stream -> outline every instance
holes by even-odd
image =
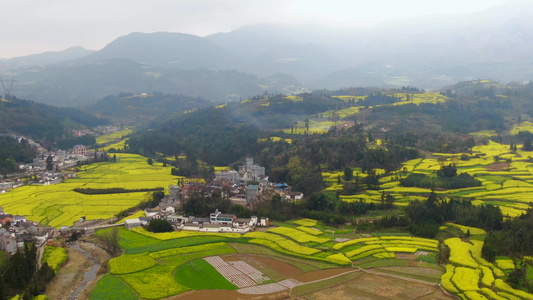
[[[80,284],[72,293],[68,298],[68,300],[76,300],[83,291],[88,285],[91,282],[96,278],[97,272],[101,266],[99,261],[96,260],[91,254],[80,247],[79,244],[73,243],[69,245],[69,247],[79,252],[90,260],[94,265],[92,268],[84,273],[84,279]]]

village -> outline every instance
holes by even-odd
[[[13,215],[6,213],[0,206],[0,224],[3,228],[0,228],[0,250],[13,255],[18,249],[24,249],[24,243],[31,242],[35,242],[36,246],[39,247],[43,245],[49,238],[53,237],[54,229],[50,227],[43,227],[41,224],[27,220],[25,216]]]
[[[30,138],[22,136],[15,136],[19,143],[24,140],[32,147],[37,154],[30,163],[22,163],[17,166],[21,173],[5,174],[0,181],[0,193],[5,193],[7,190],[20,187],[26,184],[51,185],[60,183],[69,178],[75,177],[79,166],[85,163],[107,159],[108,157],[106,151],[91,150],[83,145],[75,145],[71,148],[66,150],[59,149],[54,151],[49,151],[41,145]],[[120,128],[116,126],[100,126],[92,130],[73,130],[73,136],[78,137],[86,135],[91,135],[95,136],[99,134],[119,130]]]
[[[192,195],[198,193],[205,195],[217,192],[230,201],[232,205],[240,205],[251,208],[258,203],[275,195],[279,195],[281,201],[298,202],[303,199],[303,193],[292,191],[290,186],[284,183],[271,183],[265,173],[265,168],[255,164],[252,158],[247,158],[245,164],[239,167],[239,171],[231,170],[218,172],[210,183],[206,185],[195,181],[185,182],[181,185],[168,185],[168,194],[164,196],[156,207],[144,209],[144,217],[126,219],[123,223],[113,224],[118,219],[102,220],[87,220],[83,216],[71,226],[62,226],[59,230],[28,220],[23,216],[9,214],[0,208],[0,250],[12,254],[23,248],[25,242],[36,242],[36,246],[41,246],[50,238],[60,235],[68,238],[76,234],[91,234],[98,228],[122,226],[130,230],[135,227],[146,226],[154,219],[162,219],[168,221],[176,231],[231,232],[243,234],[253,230],[258,226],[270,226],[270,220],[266,217],[251,216],[250,218],[239,218],[234,214],[223,213],[217,209],[208,216],[186,216],[182,214],[185,201],[194,201]],[[29,167],[35,171],[40,170],[40,179],[31,183],[46,185],[55,184],[76,176],[76,171],[46,171],[46,161],[37,158]],[[83,146],[79,145],[69,152],[60,150],[47,154],[53,157],[54,166],[58,170],[75,162],[84,161],[97,154],[88,152]],[[12,181],[9,189],[17,187],[19,181]]]
[[[190,199],[192,193],[198,192],[206,194],[219,190],[225,198],[229,199],[232,205],[240,205],[253,208],[256,203],[265,199],[269,199],[277,193],[283,201],[298,202],[302,200],[304,196],[302,192],[295,192],[286,184],[269,182],[264,167],[254,164],[253,158],[247,158],[245,164],[239,167],[239,171],[232,170],[215,173],[215,179],[208,185],[203,185],[197,182],[187,182],[182,187],[178,185],[169,185],[168,194],[162,199],[157,207],[145,209],[145,217],[134,218],[125,220],[125,227],[129,229],[148,225],[151,219],[163,219],[172,224],[175,230],[183,230],[213,232],[228,232],[245,233],[252,230],[257,226],[269,226],[271,221],[266,217],[237,218],[234,214],[221,213],[218,209],[207,217],[186,216],[175,213],[182,210],[186,201]]]

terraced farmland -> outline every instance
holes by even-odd
[[[434,158],[420,158],[405,162],[400,169],[380,179],[382,189],[380,191],[368,190],[364,193],[353,195],[341,195],[340,199],[344,201],[363,201],[381,203],[381,192],[390,193],[396,198],[394,204],[400,206],[407,206],[412,200],[423,200],[432,190],[428,188],[406,187],[401,187],[399,179],[404,178],[412,173],[416,173],[437,176],[433,174],[443,166],[451,163],[456,164],[458,173],[468,173],[481,181],[483,186],[458,189],[442,190],[435,191],[440,197],[455,196],[471,199],[476,206],[485,203],[499,206],[504,216],[513,217],[522,214],[530,207],[531,199],[530,194],[533,190],[533,162],[530,157],[533,157],[533,152],[519,150],[511,151],[510,146],[489,141],[487,145],[472,147],[473,154],[465,154],[471,159],[465,160],[460,160],[462,153],[452,154],[433,153]],[[343,177],[343,172],[322,172],[323,178],[327,186],[326,191],[334,192],[343,188],[342,184],[337,183],[338,179]],[[357,168],[354,171],[354,177],[363,178],[367,175]]]
[[[243,235],[230,233],[175,232],[171,233],[150,233],[140,228],[130,231],[120,228],[120,244],[126,253],[109,261],[110,274],[102,278],[90,299],[102,298],[108,285],[121,285],[112,278],[120,279],[131,290],[118,289],[127,299],[133,292],[143,299],[158,299],[182,293],[190,290],[213,289],[233,290],[240,288],[236,293],[247,294],[271,293],[293,288],[304,283],[285,272],[271,270],[276,263],[270,262],[266,265],[258,264],[258,260],[266,259],[274,260],[292,270],[292,274],[347,267],[360,262],[372,265],[401,266],[405,264],[403,259],[396,258],[395,254],[411,254],[424,249],[423,256],[437,251],[438,241],[407,236],[386,236],[367,238],[359,238],[341,243],[335,242],[335,233],[319,229],[322,225],[311,219],[302,219],[263,231],[255,231]],[[211,256],[208,261],[213,267],[206,264],[199,259]],[[366,251],[365,247],[375,249]],[[206,281],[205,277],[213,280]],[[241,261],[248,258],[248,262]]]
[[[446,239],[445,243],[449,246],[451,251],[450,262],[446,267],[446,272],[441,279],[441,285],[451,293],[458,295],[462,299],[533,299],[533,295],[523,291],[514,289],[502,280],[506,275],[501,266],[508,268],[515,268],[510,259],[501,258],[493,264],[485,260],[481,257],[481,250],[483,242],[471,239],[469,243],[457,238]]]

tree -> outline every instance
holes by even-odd
[[[394,196],[390,194],[387,194],[385,198],[385,204],[388,209],[392,209],[393,208],[393,204],[395,201],[396,200]]]
[[[527,139],[524,143],[522,149],[524,151],[533,151],[533,146],[531,140],[532,139]]]
[[[161,219],[154,219],[150,221],[147,230],[155,233],[166,232],[170,232],[174,231],[173,227],[172,226],[167,220]]]
[[[49,155],[46,159],[46,170],[51,171],[53,168],[53,160],[52,156]]]
[[[509,273],[506,280],[513,288],[518,289],[525,283],[527,274],[527,264],[521,261],[520,261],[516,263],[516,269]]]
[[[6,158],[4,162],[4,168],[9,171],[15,171],[16,162],[15,160],[11,158]]]
[[[119,230],[116,226],[110,230],[106,230],[102,232],[103,233],[99,235],[99,237],[103,244],[105,249],[113,256],[117,255],[120,249],[119,244],[120,237]]]
[[[149,165],[153,165],[153,161],[150,157],[149,159],[148,157],[147,162]]]
[[[292,183],[300,179],[304,173],[305,171],[303,167],[302,166],[302,162],[299,156],[294,156],[289,159],[288,165],[287,163],[286,167],[288,170],[288,176]]]
[[[352,167],[351,169],[348,165],[346,168],[345,166],[344,173],[344,179],[347,181],[351,181],[353,177],[353,172]]]
[[[276,193],[276,194],[273,195],[271,199],[271,209],[274,211],[278,211],[282,209],[282,200],[280,195]]]
[[[321,192],[313,194],[307,202],[307,208],[310,210],[321,211],[325,211],[330,210],[334,207],[330,200],[326,195]]]
[[[450,164],[446,166],[442,166],[440,170],[438,171],[437,172],[437,176],[447,178],[457,177],[457,168],[455,164]]]

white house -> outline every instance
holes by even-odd
[[[260,225],[263,226],[270,226],[270,222],[268,218],[262,217],[260,221]]]
[[[126,219],[125,222],[125,228],[129,230],[133,229],[131,228],[140,227],[142,225],[140,219],[138,218],[134,218],[136,219]]]
[[[292,202],[297,202],[303,199],[304,195],[302,192],[288,192],[285,197],[286,200]]]

